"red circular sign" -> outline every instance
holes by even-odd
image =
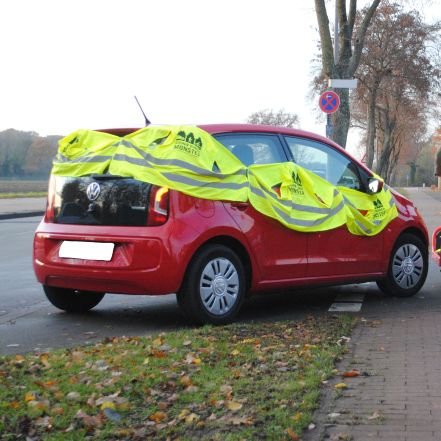
[[[336,92],[330,91],[326,91],[320,95],[319,102],[320,109],[324,112],[328,114],[334,113],[334,112],[338,110],[340,103],[340,99]]]

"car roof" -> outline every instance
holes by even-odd
[[[227,124],[197,124],[196,126],[211,134],[234,133],[242,132],[243,133],[266,133],[287,135],[305,137],[328,143],[335,145],[332,141],[322,136],[315,133],[293,128],[289,128],[285,127],[268,125],[252,124],[229,123]],[[136,131],[140,129],[140,127],[134,127],[130,128],[116,128],[98,129],[98,131],[106,132],[121,136],[123,136]]]
[[[315,133],[293,128],[289,128],[285,127],[268,125],[254,124],[226,123],[224,124],[197,124],[196,126],[209,133],[212,135],[228,133],[264,133],[286,135],[307,138],[328,144],[329,144],[340,150],[344,150],[343,148],[331,140]],[[120,136],[124,136],[140,129],[140,127],[135,127],[131,128],[123,128],[101,129],[97,130]]]
[[[306,137],[329,143],[330,140],[314,133],[298,129],[278,126],[255,124],[204,124],[197,126],[200,128],[211,134],[232,133],[238,132],[263,133],[267,133],[297,136]]]

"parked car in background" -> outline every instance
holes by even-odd
[[[51,176],[47,212],[35,232],[34,247],[34,269],[47,297],[54,306],[69,312],[84,312],[96,306],[107,293],[162,295],[176,292],[178,304],[188,319],[197,323],[225,324],[234,319],[246,297],[261,292],[288,289],[294,294],[294,288],[376,281],[381,290],[388,294],[402,297],[415,295],[425,283],[428,267],[428,233],[423,220],[412,202],[395,191],[390,190],[399,214],[379,233],[371,236],[352,234],[345,225],[325,231],[309,232],[296,231],[259,212],[248,202],[201,199],[178,191],[134,179],[105,174],[75,177]],[[382,183],[370,170],[333,142],[318,135],[298,130],[278,127],[224,124],[199,126],[226,147],[245,165],[282,163],[291,161],[315,173],[335,186],[347,187],[361,195],[382,192]],[[114,129],[107,132],[122,136],[130,133],[131,129]]]

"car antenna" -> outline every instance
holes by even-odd
[[[136,95],[134,97],[144,117],[145,121],[145,125],[146,127],[151,124],[150,120],[147,117],[138,99]]]

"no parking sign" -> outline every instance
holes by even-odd
[[[331,114],[338,110],[340,103],[340,99],[338,95],[333,91],[326,91],[320,95],[319,102],[320,109],[325,113],[330,114]]]

